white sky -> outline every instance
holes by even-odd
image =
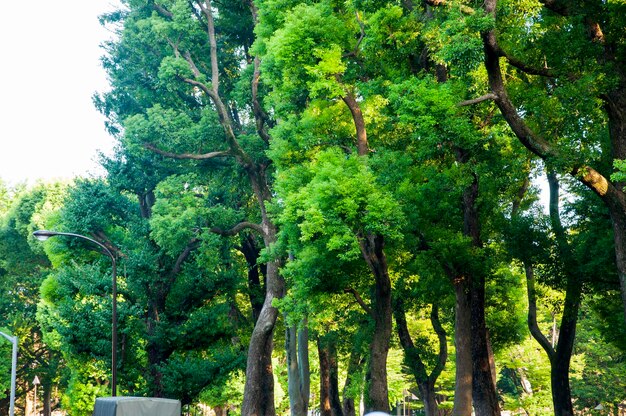
[[[104,91],[108,86],[104,70],[100,67],[101,43],[113,35],[98,23],[98,16],[104,12],[115,10],[118,0],[68,0],[54,1],[46,0],[4,2],[0,16],[0,39],[2,58],[0,62],[0,179],[13,184],[25,181],[32,184],[38,179],[83,177],[101,172],[96,161],[98,149],[108,154],[115,142],[104,130],[104,119],[94,108],[91,97],[97,91]]]

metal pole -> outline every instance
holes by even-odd
[[[112,395],[113,397],[117,396],[117,288],[116,265],[116,259],[112,252],[103,244],[91,238],[80,234],[43,230],[39,230],[32,233],[35,237],[43,241],[50,237],[57,236],[66,236],[80,238],[89,241],[103,249],[104,253],[111,259],[112,265],[112,337],[112,354],[111,375]]]
[[[12,361],[11,384],[10,407],[9,412],[10,416],[14,416],[15,401],[16,379],[17,356],[18,350],[18,337],[12,337],[13,348],[12,351]]]
[[[18,348],[18,338],[10,336],[0,331],[0,335],[9,340],[12,344],[12,360],[11,381],[10,406],[9,415],[14,416],[15,399],[16,377],[17,358]]]
[[[116,266],[116,261],[113,255],[111,255],[112,267],[112,396],[117,397],[117,289]]]

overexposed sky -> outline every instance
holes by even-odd
[[[104,51],[98,46],[113,35],[99,24],[98,16],[119,6],[118,0],[70,0],[52,1],[36,0],[31,2],[19,1],[5,2],[0,18],[0,41],[2,45],[0,65],[0,179],[13,184],[26,181],[32,184],[38,179],[83,177],[101,172],[96,163],[98,149],[108,154],[115,142],[104,130],[104,119],[94,108],[91,97],[96,92],[108,89],[106,75],[100,65],[100,57]]]

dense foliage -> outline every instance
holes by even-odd
[[[45,415],[58,407],[73,415],[90,415],[95,397],[111,394],[111,260],[86,240],[57,236],[42,244],[31,233],[42,228],[85,235],[105,245],[117,259],[119,394],[178,398],[186,406],[210,406],[217,414],[304,415],[312,408],[324,415],[356,415],[362,399],[365,410],[422,409],[426,415],[496,416],[504,409],[532,415],[586,413],[615,414],[626,400],[626,197],[622,188],[626,177],[626,5],[620,0],[586,3],[563,0],[488,0],[482,4],[461,0],[256,0],[124,0],[122,10],[100,17],[118,36],[105,46],[104,64],[112,89],[93,98],[116,145],[114,154],[101,159],[106,177],[11,188],[0,182],[0,330],[21,338],[17,407],[27,410],[34,376],[41,378]],[[8,408],[8,364],[1,360],[0,413]],[[0,353],[9,357],[9,347],[2,341]]]

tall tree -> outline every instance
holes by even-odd
[[[497,15],[498,0],[484,2],[484,12],[494,23],[481,29],[489,92],[484,98],[493,100],[520,142],[533,153],[561,172],[570,174],[597,195],[607,207],[612,218],[616,262],[620,280],[624,309],[626,313],[626,198],[621,178],[612,179],[610,169],[605,162],[618,162],[626,158],[626,114],[623,110],[626,106],[626,55],[622,36],[626,6],[620,2],[592,3],[581,5],[567,1],[542,1],[540,5],[529,7],[521,4]],[[558,114],[542,113],[522,115],[520,108],[533,102],[533,98],[512,92],[512,83],[504,81],[506,68],[501,62],[501,58],[523,76],[521,82],[530,87],[548,101],[554,96],[560,107]],[[514,37],[527,27],[528,19],[523,14],[527,10],[537,24],[528,34],[515,41]],[[600,155],[575,149],[577,143],[589,143],[594,148],[600,151]],[[587,92],[582,98],[578,92],[582,88]],[[573,93],[577,100],[569,100]],[[558,117],[562,119],[553,124]]]
[[[269,163],[262,153],[270,138],[266,131],[269,118],[262,108],[259,90],[259,60],[249,56],[256,10],[252,2],[216,4],[210,1],[176,1],[150,1],[147,5],[129,3],[130,13],[124,17],[124,33],[132,40],[120,43],[120,61],[111,66],[111,74],[120,75],[119,65],[130,64],[123,70],[132,71],[134,61],[140,61],[149,57],[158,63],[151,75],[166,86],[166,99],[150,95],[145,102],[141,87],[130,91],[122,84],[109,95],[115,103],[116,94],[129,97],[131,102],[138,102],[139,106],[122,107],[123,101],[117,99],[119,114],[110,113],[126,130],[124,141],[138,150],[141,146],[168,158],[194,160],[200,163],[221,163],[246,178],[248,188],[256,201],[257,211],[250,220],[231,224],[227,228],[215,231],[224,235],[234,235],[250,229],[261,235],[265,249],[269,252],[276,239],[276,228],[267,212],[267,205],[271,198]],[[243,414],[274,415],[272,361],[274,325],[279,314],[272,301],[283,296],[284,284],[279,274],[280,259],[266,261],[265,274],[265,296],[249,345],[243,408]],[[141,49],[134,51],[126,48],[125,43],[141,45]],[[162,122],[167,122],[168,129],[162,130]],[[186,126],[177,124],[177,120],[187,122]],[[126,53],[136,55],[126,60]],[[202,150],[214,146],[207,152]]]

